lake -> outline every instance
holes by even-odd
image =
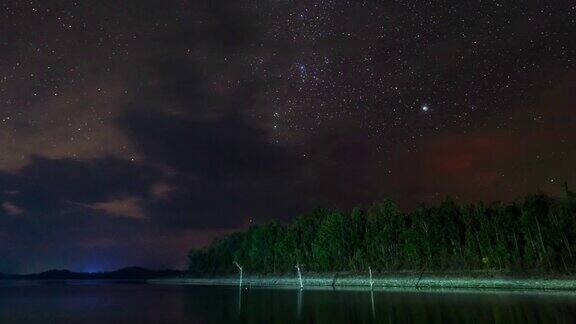
[[[552,323],[576,323],[576,295],[571,293],[544,293],[448,291],[371,291],[365,290],[351,291],[323,289],[302,291],[291,289],[244,289],[240,292],[236,287],[177,286],[136,283],[120,283],[95,281],[27,282],[6,282],[0,282],[0,323],[178,323],[289,323],[293,322],[314,323]]]

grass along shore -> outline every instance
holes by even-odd
[[[376,276],[372,279],[372,287],[376,289],[389,288],[445,289],[494,289],[517,290],[561,290],[576,291],[576,277],[521,277],[499,276],[418,274],[407,274]],[[324,275],[303,275],[302,280],[303,287],[364,288],[371,288],[370,278],[366,276]],[[208,286],[239,286],[239,276],[234,277],[202,278],[168,278],[147,280],[151,283],[162,284]],[[281,276],[277,277],[257,276],[242,277],[242,287],[300,287],[300,282],[297,276]]]

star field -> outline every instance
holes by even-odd
[[[7,259],[0,271],[33,271],[38,267],[111,268],[135,263],[154,266],[177,266],[190,246],[206,244],[215,235],[271,218],[283,220],[320,205],[347,208],[391,196],[405,208],[451,195],[463,201],[513,199],[538,189],[559,193],[562,182],[575,183],[576,95],[576,6],[569,1],[508,3],[499,1],[459,2],[416,1],[207,1],[175,0],[158,1],[4,1],[0,6],[0,251]],[[26,246],[39,258],[38,262],[16,260]]]

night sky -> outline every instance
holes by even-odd
[[[421,202],[434,203],[449,195],[463,202],[503,200],[508,201],[539,190],[558,195],[564,180],[576,187],[576,8],[574,1],[195,1],[191,0],[137,1],[2,1],[0,5],[0,272],[32,272],[56,267],[91,272],[131,265],[154,267],[183,267],[188,249],[209,243],[213,237],[271,219],[285,220],[319,206],[347,209],[391,196],[407,211]]]

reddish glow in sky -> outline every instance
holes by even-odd
[[[321,1],[299,2],[257,1],[173,1],[58,1],[4,1],[0,6],[0,256],[0,272],[29,272],[55,267],[76,270],[98,267],[102,270],[131,265],[158,267],[182,267],[188,248],[205,244],[216,236],[267,219],[284,220],[319,206],[349,208],[391,196],[408,209],[421,202],[432,203],[449,194],[464,202],[481,200],[511,200],[537,190],[559,193],[563,181],[576,184],[576,20],[576,8],[571,1],[501,3],[461,1],[448,6],[439,2],[391,1]]]

